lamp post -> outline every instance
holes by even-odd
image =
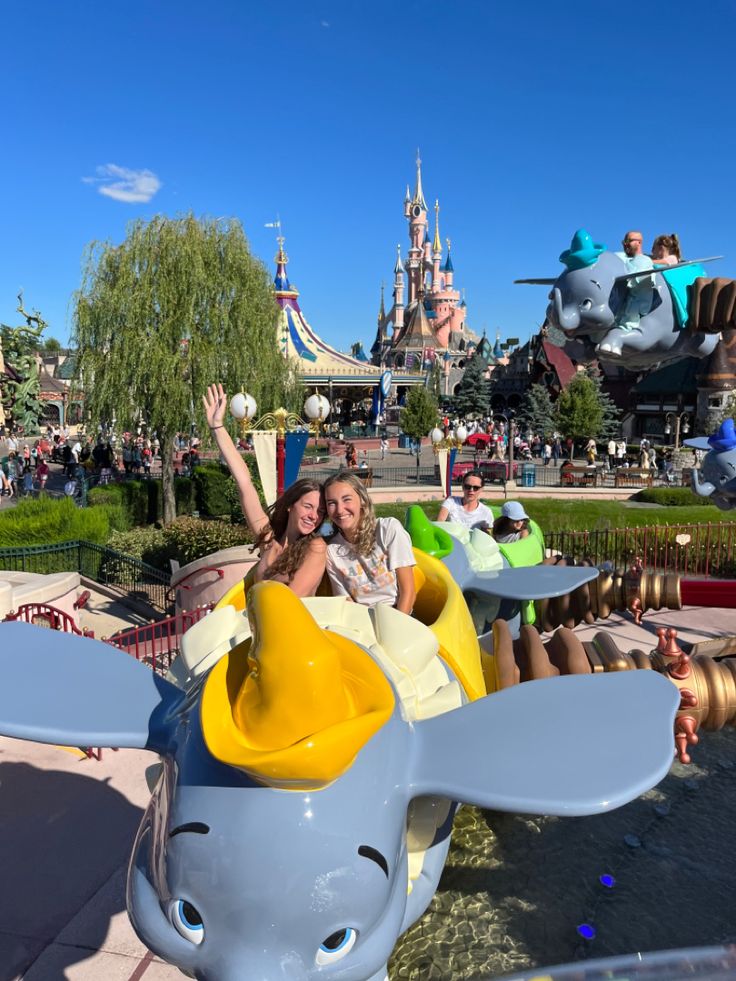
[[[500,412],[494,412],[492,418],[501,418],[505,421],[508,431],[509,453],[509,459],[507,479],[513,480],[514,443],[514,423],[512,418],[505,414]]]
[[[689,429],[689,415],[685,411],[678,414],[673,412],[667,412],[665,415],[665,422],[664,431],[665,435],[670,435],[672,428],[672,420],[674,420],[675,432],[675,440],[674,449],[678,451],[680,444],[680,434],[688,435]]]
[[[438,427],[433,428],[429,435],[431,441],[434,454],[437,455],[443,450],[448,451],[446,467],[446,486],[448,497],[451,492],[451,486],[453,462],[453,452],[460,448],[464,443],[468,435],[467,430],[465,426],[459,425],[454,432],[452,430],[446,437],[443,430]]]
[[[330,411],[330,403],[322,396],[316,393],[305,401],[303,412],[311,422],[307,423],[299,416],[283,408],[279,408],[263,415],[260,419],[254,420],[257,410],[257,403],[251,395],[241,392],[233,396],[230,403],[230,413],[238,422],[242,436],[253,430],[276,430],[276,453],[277,497],[284,493],[286,452],[285,445],[285,437],[290,428],[309,428],[317,439],[325,419]]]

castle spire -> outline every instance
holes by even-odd
[[[420,205],[425,212],[428,209],[423,195],[421,171],[421,160],[419,152],[417,148],[417,153],[416,164],[417,168],[416,187],[412,203]]]
[[[437,254],[441,254],[441,241],[439,231],[439,212],[440,208],[438,199],[435,200],[435,230],[433,246],[433,253]]]
[[[380,326],[385,319],[385,313],[384,294],[385,284],[382,280],[381,285],[381,295],[379,312],[378,317],[378,322]]]
[[[394,269],[394,274],[403,274],[403,268],[401,260],[401,248],[400,244],[397,244],[397,256],[396,263]]]

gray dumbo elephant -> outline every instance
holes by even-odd
[[[691,478],[693,492],[702,497],[708,497],[720,510],[729,510],[736,507],[736,435],[733,419],[728,419],[723,422],[712,436],[707,438],[701,437],[685,441],[685,445],[707,452],[699,468],[693,470]]]
[[[678,689],[652,671],[544,679],[485,696],[460,680],[474,641],[472,623],[459,591],[439,560],[414,553],[431,595],[418,604],[439,602],[437,621],[427,625],[385,605],[370,609],[334,597],[299,600],[283,583],[258,583],[248,594],[247,620],[231,606],[214,611],[189,631],[216,649],[212,661],[192,659],[191,676],[176,686],[112,646],[19,623],[0,624],[0,734],[52,743],[145,748],[161,756],[151,798],[137,836],[129,866],[127,904],[133,927],[152,951],[199,981],[384,981],[396,938],[425,911],[434,893],[448,852],[456,801],[515,812],[581,815],[605,811],[627,802],[658,782],[670,768]]]
[[[687,330],[685,326],[689,285],[696,277],[704,275],[704,270],[696,264],[681,266],[667,276],[673,280],[669,286],[662,271],[633,272],[625,258],[594,242],[584,229],[575,232],[570,248],[559,257],[567,269],[555,280],[520,280],[520,282],[552,285],[547,313],[548,322],[563,331],[567,337],[583,340],[600,360],[615,362],[634,370],[641,370],[686,357],[704,357],[713,352],[721,334]],[[626,316],[627,306],[631,304],[636,293],[636,317]]]

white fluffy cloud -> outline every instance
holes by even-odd
[[[144,203],[150,201],[162,186],[161,181],[155,173],[147,169],[135,170],[110,163],[96,167],[96,177],[82,177],[83,182],[98,185],[97,189],[99,193],[119,201],[127,203]]]

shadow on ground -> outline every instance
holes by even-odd
[[[143,812],[105,782],[89,777],[56,770],[41,770],[24,763],[7,762],[0,764],[0,867],[2,874],[0,893],[0,981],[7,981],[24,973],[73,916],[98,892],[127,858]],[[67,967],[88,959],[104,942],[109,922],[100,916],[99,935],[90,938],[88,947],[64,947],[66,961],[46,981],[65,981]]]

